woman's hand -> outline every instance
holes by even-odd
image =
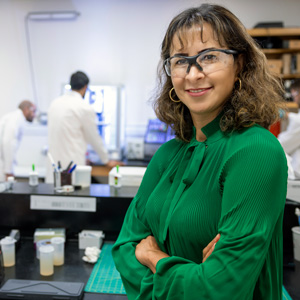
[[[203,253],[203,258],[202,263],[205,262],[206,259],[210,256],[214,249],[216,243],[218,242],[220,238],[220,234],[216,234],[218,235],[204,248]]]
[[[156,265],[159,260],[166,257],[170,257],[168,255],[162,251],[160,249],[154,237],[153,236],[149,236],[145,239],[141,240],[141,241],[136,247],[135,254],[138,261],[143,265],[147,266],[154,274],[156,271]]]

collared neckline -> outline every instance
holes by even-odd
[[[216,141],[224,137],[225,135],[225,133],[221,130],[220,125],[220,121],[223,115],[223,112],[221,112],[216,118],[206,125],[200,129],[205,134],[206,138],[206,140],[202,142],[196,140],[196,129],[197,128],[193,127],[193,137],[191,141],[193,144],[196,143],[203,143],[208,144]]]

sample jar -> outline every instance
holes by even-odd
[[[16,240],[9,236],[8,236],[0,240],[0,242],[3,256],[3,261],[4,267],[10,267],[15,265],[15,244]]]
[[[29,185],[32,186],[37,186],[39,183],[38,176],[38,172],[34,171],[33,171],[29,173]]]
[[[54,272],[54,266],[53,262],[54,248],[52,245],[44,245],[46,246],[42,246],[39,248],[40,256],[40,274],[43,276],[49,276],[53,274]]]
[[[298,261],[300,261],[300,227],[298,226],[291,228],[292,232],[293,238],[293,247],[294,259]]]
[[[65,239],[62,237],[55,237],[51,238],[51,244],[54,248],[54,266],[59,266],[64,264],[64,247]]]

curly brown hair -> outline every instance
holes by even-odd
[[[171,22],[164,37],[161,48],[161,59],[158,70],[159,74],[159,91],[153,106],[158,118],[172,128],[179,139],[187,142],[192,138],[193,130],[193,123],[189,110],[182,102],[176,103],[170,100],[169,95],[169,91],[173,87],[171,79],[166,73],[164,69],[164,61],[169,58],[174,36],[176,35],[181,43],[184,41],[186,32],[191,28],[200,29],[201,38],[203,42],[203,24],[210,24],[218,41],[221,46],[236,50],[243,56],[242,68],[238,75],[241,81],[241,90],[238,85],[234,87],[231,98],[225,103],[223,110],[223,115],[220,121],[221,131],[228,132],[242,128],[251,126],[255,123],[267,128],[279,119],[279,113],[280,109],[286,110],[283,96],[284,92],[282,83],[278,77],[269,70],[266,57],[252,37],[247,32],[244,26],[236,16],[224,7],[218,5],[204,4],[199,7],[187,9],[174,18]]]

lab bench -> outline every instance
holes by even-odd
[[[127,187],[115,188],[108,185],[97,184],[93,184],[89,187],[69,193],[58,193],[54,191],[52,184],[40,183],[37,187],[32,187],[26,182],[16,182],[12,189],[0,194],[0,209],[1,213],[0,224],[0,234],[7,234],[12,228],[20,230],[22,236],[33,236],[33,233],[36,228],[66,228],[67,238],[77,238],[78,234],[82,229],[101,230],[106,234],[106,238],[110,240],[115,240],[121,228],[126,211],[137,191],[138,187]]]
[[[101,230],[105,233],[105,241],[114,241],[117,237],[122,225],[125,214],[129,205],[137,191],[138,187],[127,187],[115,188],[108,185],[93,184],[88,188],[80,189],[68,194],[55,192],[52,184],[41,183],[35,187],[31,187],[27,182],[16,182],[11,190],[6,191],[0,194],[0,237],[7,236],[11,229],[20,229],[21,237],[16,250],[16,265],[5,269],[5,280],[14,279],[77,282],[82,282],[86,284],[92,272],[94,266],[83,261],[84,250],[78,250],[78,234],[82,229]],[[36,257],[36,252],[33,241],[33,235],[36,228],[66,228],[65,263],[62,267],[56,267],[53,275],[49,277],[41,276],[39,272],[39,261]],[[126,295],[89,293],[85,292],[83,300],[90,300],[97,299],[104,300],[127,300]]]
[[[114,241],[117,237],[121,228],[128,206],[137,192],[138,187],[127,187],[115,188],[105,184],[93,184],[88,188],[77,190],[68,194],[64,194],[55,192],[52,184],[40,183],[37,187],[32,187],[26,182],[16,182],[11,190],[6,191],[0,194],[0,236],[2,237],[8,234],[11,229],[19,229],[21,234],[20,244],[16,253],[16,266],[5,269],[5,280],[12,279],[46,280],[53,281],[80,281],[86,284],[93,270],[93,266],[82,261],[83,251],[78,249],[78,234],[82,229],[101,230],[105,233],[105,241]],[[67,238],[65,252],[65,265],[56,268],[53,276],[40,278],[39,269],[39,262],[36,258],[33,243],[33,236],[35,228],[66,228],[66,234]],[[283,229],[284,235],[284,257],[285,261],[283,283],[293,300],[300,300],[300,262],[293,261],[292,254],[293,249],[291,227],[297,226],[297,219],[294,213],[295,207],[299,207],[300,203],[293,201],[287,200],[285,210]],[[83,300],[127,300],[126,295],[85,293]],[[43,207],[43,203],[48,204]]]

